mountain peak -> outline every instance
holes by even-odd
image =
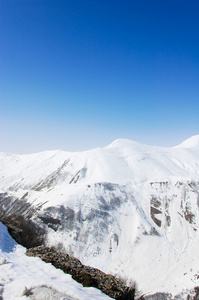
[[[127,139],[119,138],[121,139],[117,139],[113,141],[109,146],[108,144],[108,147],[119,148],[130,148],[128,147],[133,148],[139,148],[143,146],[147,146],[143,144],[136,141],[131,140]]]
[[[195,135],[187,139],[180,144],[175,147],[176,148],[188,148],[199,147],[199,135]]]

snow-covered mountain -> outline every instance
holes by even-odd
[[[78,152],[72,153],[60,151],[50,151],[29,155],[0,154],[0,216],[23,216],[33,221],[47,232],[46,242],[49,246],[56,245],[80,259],[82,263],[96,267],[107,273],[116,274],[129,280],[134,279],[143,293],[164,292],[169,292],[174,295],[199,285],[199,190],[199,135],[190,138],[178,146],[171,148],[163,148],[144,145],[133,141],[125,140],[117,140],[105,148],[99,148],[84,152]]]

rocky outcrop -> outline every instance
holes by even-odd
[[[144,295],[140,296],[137,300],[186,300],[199,300],[199,287],[196,287],[192,290],[186,291],[174,296],[170,293],[164,293],[158,292],[154,294],[148,295]]]
[[[66,273],[71,274],[73,279],[80,283],[85,287],[94,287],[101,290],[102,292],[115,299],[120,300],[133,300],[134,298],[135,289],[131,287],[127,287],[122,280],[118,279],[112,275],[108,275],[97,269],[89,267],[84,265],[76,258],[63,253],[57,251],[53,248],[43,247],[45,246],[38,246],[40,247],[31,248],[27,250],[26,255],[31,256],[36,256],[40,258],[47,263],[52,263],[56,268],[60,268],[62,270]]]
[[[27,219],[22,215],[16,215],[4,216],[0,214],[0,220],[8,229],[10,235],[14,238],[16,242],[22,245],[27,248],[35,247],[45,243],[46,232],[44,228],[43,227],[32,220],[27,218]]]

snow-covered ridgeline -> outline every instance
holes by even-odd
[[[197,143],[199,136],[195,136],[176,147],[172,148],[164,148],[148,146],[127,140],[117,140],[107,147],[94,149],[89,151],[72,153],[60,151],[48,151],[36,154],[20,155],[0,153],[0,159],[1,189],[12,189],[17,190],[25,187],[32,188],[48,178],[51,184],[66,184],[77,183],[88,184],[100,182],[108,182],[122,184],[135,184],[147,181],[163,181],[174,177],[187,178],[199,178],[199,168],[198,157],[199,147]]]

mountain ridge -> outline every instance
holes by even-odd
[[[0,158],[2,162],[1,170],[9,170],[5,165],[8,163],[13,164],[13,169],[10,165],[10,174],[14,174],[14,168],[21,168],[21,173],[26,168],[30,168],[34,165],[34,171],[38,164],[38,173],[41,174],[43,168],[45,168],[45,172],[52,172],[63,165],[66,161],[70,160],[69,164],[78,165],[77,169],[89,170],[90,173],[85,174],[84,178],[92,182],[92,178],[96,179],[95,182],[103,181],[127,184],[125,178],[129,178],[130,181],[142,182],[154,178],[162,177],[163,180],[172,175],[188,177],[195,173],[196,177],[199,174],[198,167],[197,147],[193,147],[192,152],[190,152],[190,148],[182,148],[178,146],[174,148],[165,148],[143,145],[139,143],[127,140],[123,140],[119,139],[106,147],[93,149],[88,151],[80,152],[48,151],[35,154],[21,155],[16,155],[0,154]],[[118,167],[122,173],[121,176],[116,176]],[[27,174],[28,175],[31,179],[31,174]]]
[[[4,151],[0,151],[0,154],[12,155],[21,156],[35,155],[43,153],[55,153],[55,154],[59,152],[62,153],[66,153],[70,154],[75,153],[82,153],[90,151],[97,149],[101,149],[113,146],[116,144],[123,143],[128,143],[135,144],[148,147],[153,147],[157,148],[170,149],[178,147],[184,147],[184,145],[187,145],[187,148],[189,145],[190,149],[192,147],[198,146],[199,142],[199,135],[194,135],[186,139],[179,144],[175,146],[169,147],[165,146],[149,145],[144,143],[138,142],[134,140],[123,138],[118,138],[106,146],[104,147],[97,147],[90,149],[82,151],[71,151],[56,149],[58,150],[48,150],[40,151],[33,153],[22,153],[24,154],[17,153],[19,154]],[[195,141],[195,145],[194,143]],[[190,142],[190,146],[189,144]]]

